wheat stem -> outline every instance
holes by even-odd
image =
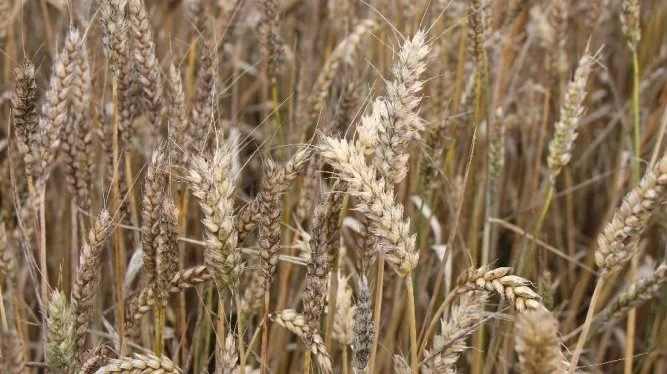
[[[568,372],[570,374],[574,374],[585,343],[591,326],[593,321],[593,317],[597,301],[605,282],[605,278],[599,277],[593,293],[591,297],[585,321],[575,349],[570,362]]]
[[[379,336],[380,324],[380,316],[382,305],[382,301],[384,274],[384,253],[381,251],[378,256],[377,261],[377,265],[378,265],[376,278],[375,301],[373,316],[373,340],[370,358],[368,368],[368,373],[374,373],[375,361],[377,354],[377,348]]]
[[[408,296],[408,311],[410,340],[411,362],[411,369],[413,374],[418,374],[419,372],[418,352],[417,339],[416,322],[415,299],[414,297],[413,274],[411,273],[406,276],[406,285]]]

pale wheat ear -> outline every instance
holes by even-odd
[[[558,336],[558,323],[554,316],[545,309],[542,308],[517,315],[516,322],[515,348],[519,357],[519,366],[522,373],[557,373],[566,371],[569,366],[560,349],[560,340]]]
[[[618,271],[638,252],[637,244],[643,231],[647,228],[647,223],[652,217],[667,193],[667,155],[663,155],[653,168],[647,171],[637,186],[632,189],[625,197],[622,204],[615,212],[613,217],[598,238],[598,247],[595,253],[595,260],[597,265],[601,270],[601,276],[607,278]]]

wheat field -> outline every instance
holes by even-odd
[[[200,373],[484,374],[497,373],[667,373],[667,102],[667,1],[655,0],[0,0],[0,372],[9,374]]]

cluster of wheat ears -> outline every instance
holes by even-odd
[[[667,213],[667,3],[660,0],[27,0],[0,0],[0,370],[4,373],[455,373],[667,373]]]

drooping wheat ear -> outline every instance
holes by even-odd
[[[2,346],[3,357],[0,361],[0,368],[4,369],[3,373],[12,374],[23,374],[27,372],[24,357],[24,345],[22,339],[17,335],[16,331],[2,331],[0,334],[0,339]]]
[[[285,328],[305,341],[307,335],[311,333],[307,324],[306,319],[303,315],[298,313],[292,309],[286,309],[279,312],[271,314],[269,316],[273,322]],[[315,357],[320,370],[324,373],[332,373],[331,358],[321,336],[317,333],[312,333],[310,345],[306,344],[308,348]]]
[[[72,371],[74,367],[75,361],[74,361],[76,350],[73,338],[73,329],[74,317],[65,297],[60,291],[53,291],[48,308],[48,317],[47,321],[48,327],[48,332],[45,356],[46,363],[50,370],[55,373],[68,373]]]
[[[205,149],[213,121],[213,103],[215,99],[214,66],[215,68],[213,51],[205,45],[201,47],[202,58],[201,56],[201,64],[195,85],[195,93],[193,99],[189,125],[190,135],[194,142],[194,145],[200,149]]]
[[[461,296],[458,304],[452,307],[449,316],[441,321],[441,329],[440,333],[434,337],[431,350],[425,354],[426,360],[426,365],[432,372],[445,373],[452,373],[456,372],[456,363],[463,352],[467,349],[466,342],[467,338],[473,334],[482,324],[486,316],[484,312],[484,307],[488,298],[487,292],[471,292]]]
[[[170,373],[179,374],[183,372],[168,358],[166,356],[158,357],[151,353],[148,354],[136,354],[132,357],[123,357],[116,359],[110,359],[108,364],[98,369],[94,374],[107,374],[111,373],[128,374],[140,373],[147,374],[166,374]]]
[[[286,162],[284,166],[273,175],[270,185],[277,191],[283,194],[295,179],[302,173],[312,154],[311,148],[303,147],[298,151]],[[236,220],[236,229],[239,234],[239,242],[243,242],[247,234],[255,228],[259,221],[260,217],[260,201],[263,191],[262,189],[255,198],[240,211]],[[270,183],[262,181],[262,186]]]
[[[125,13],[128,0],[103,0],[100,5],[100,17],[103,35],[104,52],[108,59],[111,71],[118,84],[118,104],[119,128],[123,141],[127,142],[131,135],[132,122],[136,113],[135,92],[134,82],[132,78],[134,71],[134,62],[130,54],[129,35]]]
[[[577,130],[580,120],[585,108],[583,102],[586,95],[586,84],[593,65],[594,59],[589,53],[587,48],[580,60],[572,81],[568,83],[563,103],[560,109],[560,116],[559,120],[555,125],[555,129],[553,137],[549,145],[549,154],[547,160],[551,175],[552,181],[556,178],[564,166],[568,164],[572,156],[572,149],[575,141],[578,135]]]
[[[46,176],[44,174],[54,159],[61,142],[61,134],[68,121],[70,101],[69,94],[71,89],[75,63],[78,58],[79,49],[75,47],[81,43],[80,34],[77,29],[71,29],[67,37],[64,49],[59,54],[54,64],[49,86],[45,94],[45,100],[42,107],[42,116],[39,122],[39,138],[41,142],[39,157],[39,175],[43,180]]]
[[[81,362],[77,369],[77,374],[92,374],[108,363],[109,358],[112,356],[112,352],[110,348],[106,345],[102,345],[95,348],[90,349],[83,354]]]
[[[412,373],[411,369],[406,360],[403,356],[396,354],[393,357],[393,363],[394,373],[397,374],[408,374]]]
[[[104,210],[100,214],[88,234],[88,239],[81,250],[79,270],[74,281],[71,294],[72,309],[74,314],[74,341],[78,352],[83,352],[88,334],[88,327],[93,310],[93,299],[98,292],[100,277],[100,268],[103,246],[105,240],[112,227],[112,222],[108,212]]]
[[[260,0],[259,4],[261,13],[261,20],[259,28],[261,38],[262,56],[267,65],[269,77],[275,78],[277,72],[281,70],[284,59],[284,42],[280,30],[279,11],[275,0]]]
[[[200,284],[210,281],[212,277],[206,266],[202,265],[179,271],[172,278],[168,287],[169,294],[175,294],[184,290],[195,287]],[[154,308],[157,299],[154,285],[152,284],[145,288],[128,302],[128,315],[127,319],[128,323],[135,323],[141,320],[142,316]]]
[[[142,93],[143,113],[147,120],[153,127],[154,134],[158,134],[161,122],[161,112],[163,105],[163,88],[161,79],[159,62],[156,56],[151,27],[147,15],[145,5],[143,0],[129,0],[128,5],[129,26],[133,35],[132,40],[132,46],[134,61],[134,66],[136,67],[137,77]]]
[[[273,160],[267,159],[264,166],[264,175],[260,194],[257,196],[259,205],[258,242],[259,250],[260,270],[262,281],[262,292],[268,292],[269,291],[274,273],[278,262],[278,252],[281,236],[280,219],[281,215],[282,199],[281,192],[276,184],[278,170]]]
[[[84,40],[79,37],[72,43],[66,43],[64,47],[70,51],[66,52],[71,56],[71,72],[69,80],[67,97],[69,101],[67,108],[68,119],[63,129],[62,148],[65,161],[66,182],[70,192],[85,209],[89,206],[87,188],[91,181],[88,157],[89,153],[91,127],[89,125],[90,93],[92,92],[91,75],[87,52]]]
[[[560,349],[560,339],[557,332],[558,326],[558,322],[550,311],[540,307],[539,309],[528,311],[517,316],[515,340],[515,348],[519,358],[519,368],[522,373],[531,374],[537,374],[541,373],[548,374],[564,373],[568,369],[568,364],[563,355]]]
[[[178,243],[178,216],[179,212],[174,202],[169,196],[162,203],[159,227],[159,235],[157,239],[156,258],[156,277],[155,279],[158,302],[165,306],[167,305],[169,295],[171,287],[171,283],[178,270],[178,261],[177,257]]]
[[[386,259],[393,268],[400,276],[404,276],[411,272],[416,266],[420,255],[415,249],[415,235],[410,233],[410,219],[403,219],[403,206],[395,203],[391,192],[393,188],[386,186],[384,178],[376,179],[376,171],[366,164],[362,152],[343,139],[336,139],[324,136],[321,142],[320,148],[322,156],[330,162],[334,168],[340,172],[340,177],[349,184],[348,191],[358,199],[357,209],[371,221],[371,232],[379,237],[381,249],[385,252]]]
[[[221,358],[220,362],[216,362],[217,372],[225,374],[238,374],[240,371],[238,360],[238,355],[235,342],[235,339],[232,333],[228,333],[226,337],[224,342],[224,346],[219,348],[222,350],[220,359]]]
[[[339,71],[339,68],[342,62],[353,63],[357,51],[365,34],[370,33],[377,27],[377,23],[371,19],[366,19],[359,22],[348,36],[338,44],[326,61],[320,72],[313,88],[310,97],[309,113],[308,120],[315,123],[320,113],[324,108],[329,94],[329,91]]]
[[[35,77],[35,68],[32,62],[26,60],[23,64],[16,68],[15,72],[16,80],[16,86],[11,98],[12,120],[16,130],[17,142],[19,152],[23,157],[27,175],[31,176],[35,155],[37,139],[38,123],[37,108],[38,92]]]
[[[608,277],[621,269],[623,265],[631,259],[638,249],[636,244],[655,210],[665,198],[667,194],[667,153],[655,165],[652,169],[647,171],[637,186],[625,196],[623,203],[615,212],[611,222],[607,224],[598,238],[598,247],[595,253],[595,260],[597,265],[601,270],[601,277]]]
[[[467,292],[475,290],[482,290],[496,292],[503,298],[507,298],[514,306],[519,311],[537,309],[542,307],[541,297],[529,287],[530,281],[518,276],[512,274],[512,268],[508,267],[503,267],[492,269],[488,266],[484,266],[476,269],[472,268],[465,271],[459,276],[457,281],[459,292]]]
[[[620,20],[622,24],[622,30],[627,40],[628,45],[632,52],[637,50],[637,46],[641,38],[640,19],[640,4],[639,0],[623,0],[621,7]]]
[[[158,238],[160,231],[160,216],[162,208],[162,202],[165,197],[165,190],[167,182],[167,166],[165,163],[165,153],[160,149],[155,149],[152,155],[145,179],[142,203],[142,244],[144,269],[149,279],[153,279],[155,273],[156,261],[155,257],[158,245]]]
[[[367,373],[373,340],[373,328],[372,313],[371,296],[366,277],[362,276],[358,281],[357,300],[356,306],[357,310],[354,319],[354,339],[352,347],[353,351],[353,367],[356,373]]]
[[[190,166],[188,178],[194,194],[200,201],[200,206],[204,215],[203,223],[206,231],[206,242],[205,263],[219,288],[229,285],[235,286],[238,281],[242,266],[240,250],[237,246],[237,235],[234,224],[233,207],[234,177],[230,175],[231,165],[231,155],[227,144],[223,144],[220,148],[216,149],[210,162],[201,156],[195,155],[190,157]]]
[[[347,349],[346,347],[353,344],[355,336],[354,330],[355,324],[355,317],[357,309],[357,306],[352,304],[352,290],[349,286],[348,279],[340,274],[338,274],[338,286],[336,300],[336,309],[334,317],[333,334],[332,333],[333,338],[342,344]]]
[[[375,120],[379,120],[378,133],[378,143],[373,161],[375,165],[389,184],[397,184],[407,175],[408,147],[411,140],[419,138],[420,134],[424,127],[423,122],[418,113],[421,98],[419,94],[423,86],[423,82],[420,78],[426,68],[426,57],[430,50],[426,42],[426,34],[422,31],[418,31],[411,40],[406,40],[394,60],[392,71],[395,80],[386,83],[387,96],[383,99],[379,97],[374,104],[371,116]]]
[[[488,6],[484,0],[472,0],[468,2],[468,14],[467,18],[468,26],[468,36],[470,53],[474,57],[478,64],[484,61],[486,53],[485,46],[487,38],[488,28],[487,10],[485,8]]]
[[[183,149],[187,149],[192,141],[189,131],[189,120],[186,112],[185,95],[181,75],[173,64],[169,67],[169,81],[170,85],[169,118],[170,126],[169,124],[170,138],[174,139],[176,144],[179,144]]]
[[[662,263],[651,275],[638,280],[627,287],[627,289],[618,295],[610,305],[603,311],[598,324],[599,328],[607,327],[627,314],[629,310],[637,307],[650,300],[659,296],[663,286],[667,281],[667,263]]]
[[[311,345],[311,340],[319,331],[321,315],[324,307],[329,269],[326,242],[326,223],[323,213],[318,212],[314,220],[311,238],[309,244],[311,251],[309,260],[307,264],[303,303],[303,312],[306,319],[308,330],[304,337],[307,345]]]

